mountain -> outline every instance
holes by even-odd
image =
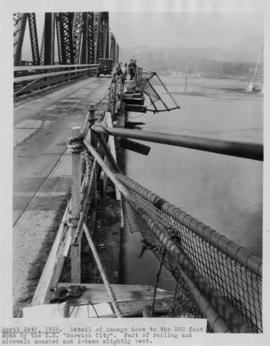
[[[229,49],[222,49],[214,47],[189,48],[177,47],[120,47],[120,60],[127,63],[131,58],[136,59],[140,66],[149,67],[156,70],[185,70],[187,65],[192,67],[196,70],[201,70],[202,65],[210,61],[214,63],[253,63],[251,64],[257,63],[260,57],[262,44],[258,41],[255,47],[253,43],[254,39],[252,42],[240,42],[231,46]]]

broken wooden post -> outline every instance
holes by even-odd
[[[81,170],[80,157],[83,146],[82,144],[80,145],[79,137],[80,135],[80,127],[73,127],[72,130],[72,140],[75,145],[71,148],[72,162],[72,239],[75,235],[80,214],[80,198],[81,176]],[[71,282],[75,283],[79,283],[81,280],[81,234],[78,238],[77,244],[71,246]]]

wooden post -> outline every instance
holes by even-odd
[[[109,135],[108,141],[108,145],[111,153],[115,162],[117,162],[116,151],[115,144],[115,140],[113,136]],[[106,113],[107,127],[112,128],[113,128],[112,117],[111,113],[107,112]],[[117,187],[115,187],[116,197],[117,200],[121,200],[121,195]],[[108,159],[106,155],[106,163],[108,163]]]
[[[80,209],[80,196],[81,176],[80,153],[75,151],[71,153],[72,157],[72,217],[75,221],[79,219]],[[79,236],[77,246],[71,245],[71,282],[75,283],[79,283],[81,280],[81,236]],[[73,127],[72,130],[72,137],[75,138],[80,135],[80,127]],[[76,222],[72,229],[72,239],[76,232]]]
[[[96,120],[95,115],[96,108],[95,104],[91,103],[89,107],[89,121],[90,129],[91,129],[91,126],[95,124]],[[97,170],[95,167],[94,176],[94,192],[93,201],[93,205],[96,206],[97,202]],[[93,132],[90,130],[90,132],[89,130],[90,136],[89,141],[92,146],[96,147],[96,139]]]
[[[142,312],[144,318],[145,317],[153,317],[152,311],[152,307],[149,305],[145,305]]]
[[[96,119],[95,118],[95,113],[96,109],[95,104],[90,104],[89,109],[89,121],[90,129],[92,125],[94,125]],[[94,137],[92,131],[90,131],[90,143],[93,147],[95,143]]]

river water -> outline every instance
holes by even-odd
[[[151,145],[151,152],[147,157],[130,151],[126,151],[126,174],[133,179],[193,216],[242,246],[252,249],[258,256],[262,256],[262,190],[263,166],[261,162],[170,146],[146,143]],[[179,104],[181,109],[155,115],[148,113],[144,115],[136,113],[129,113],[130,121],[142,121],[147,124],[142,127],[146,130],[230,140],[263,143],[263,96],[259,94],[248,94],[243,91],[247,85],[245,81],[225,79],[192,78],[188,80],[188,93],[184,94],[184,78],[176,75],[161,77]],[[141,250],[141,236],[137,233],[126,233],[124,237],[124,245],[123,262],[125,266],[123,274],[124,282],[131,284],[154,284],[159,264],[152,253],[147,250],[141,258],[137,257]],[[164,269],[159,286],[171,290],[174,286],[174,281]]]

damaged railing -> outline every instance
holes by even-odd
[[[242,143],[150,132],[114,128],[110,112],[98,117],[94,106],[92,105],[82,128],[74,128],[68,146],[72,156],[72,199],[68,206],[61,226],[63,232],[58,236],[59,247],[54,249],[53,260],[48,259],[52,274],[47,279],[40,282],[33,300],[33,304],[48,302],[50,288],[59,281],[63,267],[63,263],[68,254],[68,250],[71,249],[71,281],[80,283],[80,249],[82,232],[85,232],[91,249],[93,245],[90,238],[92,230],[88,231],[86,221],[94,226],[95,221],[95,210],[97,187],[97,179],[104,175],[111,180],[122,197],[122,201],[125,227],[131,231],[140,231],[143,237],[152,248],[156,256],[163,261],[174,277],[180,288],[189,299],[198,317],[205,316],[213,332],[262,332],[262,261],[251,252],[239,246],[217,232],[122,174],[117,164],[115,151],[111,136],[144,140],[193,149],[263,161],[263,146],[253,143]],[[117,316],[122,316],[106,277],[102,277]]]
[[[32,305],[46,304],[52,302],[52,298],[60,280],[64,268],[65,260],[70,257],[71,268],[70,269],[71,282],[75,284],[81,283],[81,248],[82,234],[84,233],[94,257],[107,293],[110,298],[116,317],[122,317],[115,295],[110,284],[95,247],[92,237],[96,216],[95,217],[97,186],[97,177],[99,170],[96,161],[85,148],[84,139],[90,145],[96,146],[96,140],[90,130],[91,127],[96,120],[95,115],[95,105],[91,105],[82,128],[76,127],[72,129],[72,136],[68,143],[68,149],[71,153],[72,167],[72,195],[65,212],[55,240],[37,287],[32,301]],[[100,119],[102,124],[108,127],[112,125],[110,114],[102,115]],[[112,140],[104,145],[111,145],[110,150],[114,150]],[[71,316],[66,308],[66,313],[65,318]]]
[[[182,210],[172,205],[161,198],[120,173],[115,161],[111,156],[108,150],[103,150],[112,167],[112,171],[105,164],[95,149],[84,141],[86,147],[122,194],[124,202],[124,210],[125,226],[134,231],[140,231],[143,236],[152,246],[157,257],[161,260],[161,255],[166,249],[165,264],[177,281],[183,283],[190,294],[190,298],[203,315],[207,317],[210,327],[216,332],[262,332],[262,261],[250,251],[239,246],[214,230],[193,218]],[[163,134],[161,136],[154,133],[150,134],[143,131],[107,128],[97,124],[91,128],[98,136],[107,135],[138,139],[185,147],[262,161],[263,157],[263,146],[255,143],[242,143]]]

